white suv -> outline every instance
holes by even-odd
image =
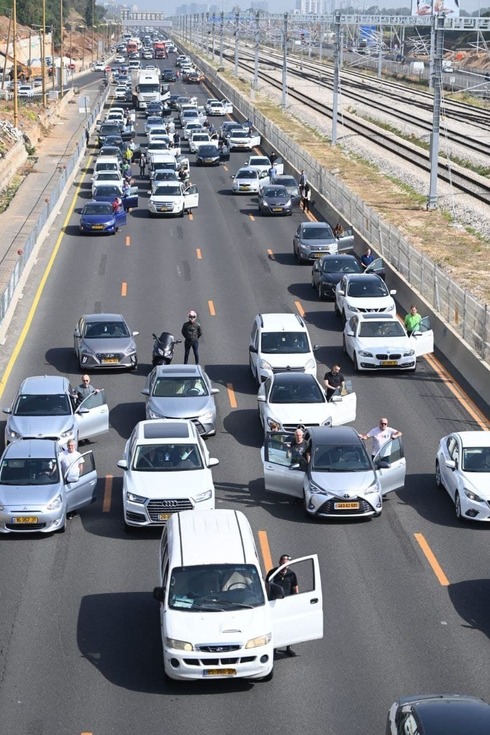
[[[316,377],[316,362],[313,352],[317,345],[313,346],[304,320],[299,315],[293,314],[258,314],[254,321],[251,334],[249,348],[249,360],[251,372],[259,385],[272,375],[281,372],[291,372],[308,373]]]

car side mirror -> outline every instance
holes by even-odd
[[[390,462],[386,459],[380,459],[380,460],[376,462],[376,469],[387,469],[391,467],[391,466]]]
[[[347,336],[352,337],[356,336],[355,335],[353,331],[348,331],[347,334]]]
[[[219,463],[219,459],[215,458],[209,458],[208,463],[208,467],[213,467],[218,465]]]
[[[117,462],[117,466],[122,469],[125,470],[129,469],[128,468],[128,465],[127,460],[121,460]]]
[[[258,352],[257,348],[252,345],[250,345],[249,348],[249,352],[257,354],[256,353]]]
[[[220,393],[220,390],[216,388],[212,388],[211,391],[211,395],[214,395]]]
[[[265,402],[266,400],[265,395],[258,395],[257,397],[257,401],[260,402]]]
[[[390,295],[394,295],[398,292],[397,291],[396,289],[392,289],[391,291],[390,289]]]
[[[314,344],[316,345],[313,345],[313,351],[315,351],[321,348],[320,347],[318,344]]]
[[[457,467],[457,462],[453,460],[449,460],[449,459],[445,461],[446,466],[448,469],[455,470]]]
[[[3,408],[2,410],[4,414],[10,415],[11,413],[11,409],[9,408]]]
[[[75,330],[74,333],[74,337],[78,338],[82,336],[81,335],[79,331],[80,330]]]
[[[137,336],[139,335],[139,331],[133,331],[132,334],[132,336]]]
[[[291,470],[297,470],[301,469],[301,465],[298,463],[296,463],[289,466],[290,471]]]
[[[141,392],[143,395],[148,396],[150,395],[150,392],[148,388],[144,388]]]
[[[283,599],[285,596],[283,588],[279,585],[273,582],[269,582],[268,585],[268,600],[271,601],[278,599]]]
[[[153,590],[153,598],[157,601],[161,603],[163,603],[165,599],[165,591],[163,587],[155,587]]]

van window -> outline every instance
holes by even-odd
[[[169,583],[168,598],[169,607],[173,609],[186,610],[190,612],[220,612],[245,608],[254,608],[265,604],[263,590],[257,567],[253,565],[218,564],[176,567],[172,570]]]

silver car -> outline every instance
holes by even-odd
[[[131,332],[123,316],[119,314],[102,313],[84,315],[79,320],[74,332],[74,350],[81,370],[112,368],[128,368],[134,371],[137,367],[137,350],[134,338],[139,332]]]
[[[187,419],[193,422],[201,436],[210,436],[216,434],[216,407],[214,395],[219,393],[219,389],[213,388],[209,378],[200,365],[177,365],[173,364],[156,366],[148,376],[145,387],[142,393],[147,396],[146,409],[146,419]]]
[[[293,204],[299,202],[300,198],[299,186],[295,178],[292,176],[284,174],[280,174],[272,178],[270,182],[271,184],[280,186],[284,186],[287,190],[292,200]]]
[[[298,227],[293,238],[293,251],[299,264],[313,261],[327,254],[334,254],[338,252],[339,244],[344,248],[352,245],[354,240],[351,229],[344,234],[341,238],[336,238],[331,227],[327,222],[310,222],[302,222]]]
[[[77,441],[93,437],[109,431],[109,411],[103,390],[93,394],[77,405],[73,396],[73,389],[66,377],[53,375],[27,377],[22,383],[10,407],[2,409],[8,416],[5,431],[5,445],[19,440],[34,439],[45,439],[56,440],[61,446],[65,446],[70,439]]]
[[[32,532],[45,533],[61,532],[65,530],[67,513],[80,509],[96,500],[97,477],[93,454],[90,450],[81,455],[77,454],[73,464],[77,463],[80,467],[78,479],[69,483],[65,479],[69,473],[73,476],[73,469],[70,465],[63,476],[58,445],[55,441],[44,439],[30,439],[9,444],[0,459],[0,533]]]

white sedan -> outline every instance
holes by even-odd
[[[356,371],[366,370],[397,369],[411,371],[416,371],[417,357],[432,353],[434,349],[434,337],[428,317],[422,319],[416,330],[409,336],[395,314],[382,314],[374,312],[355,314],[346,322],[343,335],[343,344],[344,350],[352,360]]]
[[[261,173],[264,173],[268,175],[269,171],[272,166],[270,159],[266,156],[250,155],[246,163],[246,166],[253,168],[257,170]],[[284,165],[281,159],[276,159],[274,166],[276,170],[276,175],[284,174]]]
[[[232,190],[234,194],[257,194],[262,185],[269,182],[268,174],[261,175],[258,170],[247,167],[242,167],[235,175],[231,177],[233,181]]]
[[[211,138],[207,132],[196,131],[196,132],[192,134],[189,140],[189,150],[193,153],[197,153],[199,146],[209,144],[211,143]]]
[[[189,212],[193,209],[198,207],[199,201],[199,194],[196,186],[192,185],[186,188],[181,182],[168,181],[166,182],[161,182],[150,195],[148,206],[149,217],[160,215],[171,215],[183,217],[185,212]]]
[[[305,373],[284,372],[271,375],[259,388],[257,399],[260,419],[265,432],[272,431],[294,431],[298,425],[313,426],[337,426],[355,421],[356,417],[356,394],[351,391],[342,396],[340,391],[328,401],[324,390],[316,378],[312,375]]]
[[[346,321],[356,314],[372,312],[396,314],[396,309],[393,297],[397,290],[389,290],[381,277],[373,273],[354,274],[350,273],[344,275],[336,287],[335,296],[335,312]]]
[[[251,132],[244,128],[237,129],[231,130],[228,140],[228,145],[231,150],[251,150],[255,147],[260,146],[261,140],[261,135]]]
[[[490,432],[482,431],[463,431],[449,434],[441,439],[437,453],[435,471],[436,483],[438,487],[445,488],[454,502],[456,515],[459,520],[472,520],[485,522],[490,522]]]

